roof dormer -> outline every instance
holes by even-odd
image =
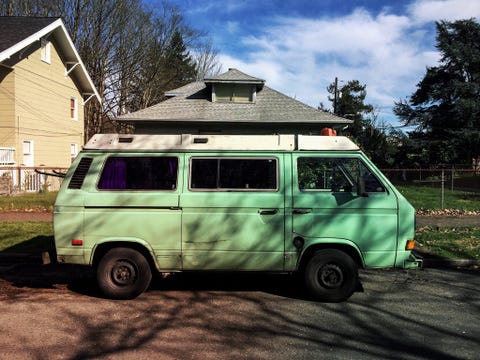
[[[211,98],[212,102],[250,103],[255,103],[257,91],[261,90],[263,88],[265,81],[261,79],[250,76],[241,72],[236,69],[230,68],[227,72],[213,78],[204,78],[205,83],[211,90]]]

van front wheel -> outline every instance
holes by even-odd
[[[338,302],[343,301],[349,298],[355,290],[358,282],[358,272],[356,264],[350,256],[340,250],[332,249],[318,250],[307,263],[304,274],[306,286],[309,292],[316,300],[332,302]]]
[[[99,264],[97,270],[97,281],[101,291],[108,297],[114,299],[131,299],[136,297],[146,290],[150,283],[152,276],[151,270],[148,262],[142,254],[135,250],[128,248],[113,248],[104,255]]]

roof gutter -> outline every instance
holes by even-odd
[[[10,70],[13,70],[13,67],[7,65],[0,62],[0,66],[1,66]]]

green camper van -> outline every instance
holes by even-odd
[[[351,140],[341,136],[274,135],[134,135],[100,134],[92,137],[73,163],[64,180],[56,200],[54,212],[54,226],[57,260],[61,263],[90,265],[96,269],[98,285],[105,295],[117,299],[132,299],[146,290],[155,272],[166,273],[189,271],[237,271],[299,273],[312,297],[322,301],[345,301],[358,288],[358,268],[417,267],[422,261],[413,256],[415,214],[412,206]]]

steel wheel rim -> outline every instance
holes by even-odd
[[[126,286],[130,285],[134,283],[137,277],[137,270],[135,266],[131,263],[127,261],[123,260],[124,261],[117,261],[113,267],[111,273],[111,277],[114,283],[120,286]]]
[[[338,265],[334,264],[326,264],[319,270],[318,274],[318,278],[319,282],[322,286],[326,288],[333,289],[341,287],[344,279],[343,271]]]

